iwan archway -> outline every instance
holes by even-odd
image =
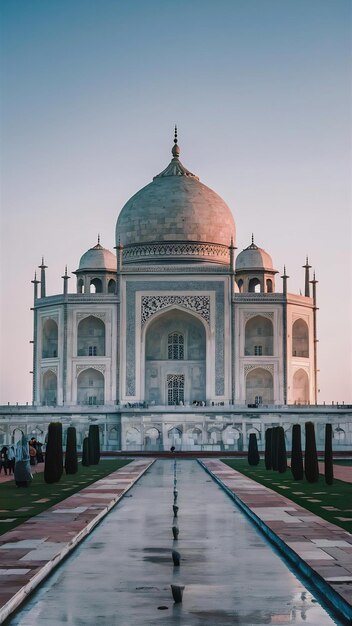
[[[201,320],[196,316],[178,308],[174,308],[159,315],[147,325],[144,337],[145,357],[145,388],[144,399],[150,405],[192,405],[206,400],[206,363],[207,341],[205,326]]]

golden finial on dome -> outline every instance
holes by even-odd
[[[174,145],[172,148],[172,154],[174,158],[178,158],[180,154],[180,149],[177,143],[178,139],[177,129],[177,125],[175,123],[174,136]]]

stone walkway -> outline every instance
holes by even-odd
[[[104,478],[101,479],[20,525],[0,537],[0,624],[21,604],[26,597],[71,550],[85,537],[142,475],[155,460],[150,458],[134,461]]]
[[[342,481],[352,483],[352,466],[334,464],[333,466],[334,478],[335,478]],[[323,475],[325,470],[323,461],[318,464],[319,466],[319,473]]]
[[[261,529],[312,582],[347,619],[352,620],[352,535],[340,528],[307,511],[287,498],[248,478],[218,460],[203,459],[201,463],[227,490],[235,500],[258,525]]]

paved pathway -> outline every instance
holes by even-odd
[[[132,626],[218,626],[280,624],[294,623],[321,626],[336,624],[296,577],[243,513],[217,485],[195,460],[179,460],[177,481],[179,513],[177,519],[173,519],[173,460],[158,460],[94,531],[33,595],[28,602],[10,622],[11,626]],[[183,604],[174,604],[169,583],[185,584]],[[181,567],[173,567],[171,552],[175,548],[181,553]],[[180,532],[178,541],[173,541],[171,528],[177,522]]]
[[[106,477],[101,479],[20,525],[0,537],[0,624],[11,613],[42,580],[94,527],[145,471],[153,462],[153,458],[134,461]]]
[[[352,620],[352,535],[346,531],[309,512],[287,498],[248,478],[218,460],[202,460],[202,464],[216,477],[222,482],[260,526],[292,560],[303,572],[317,580],[322,591]]]
[[[334,464],[333,467],[334,477],[339,480],[346,482],[352,483],[352,466]],[[325,472],[324,462],[319,462],[319,470],[320,474],[324,474]]]

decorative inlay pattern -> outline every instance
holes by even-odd
[[[77,378],[79,374],[83,371],[87,369],[94,369],[101,372],[101,373],[105,374],[106,366],[105,364],[98,365],[94,364],[87,364],[85,365],[76,365],[76,378]]]
[[[56,375],[58,370],[57,366],[47,366],[49,367],[42,368],[41,371],[42,375],[50,371]]]
[[[273,312],[268,312],[259,311],[255,312],[245,312],[243,313],[244,321],[246,322],[250,319],[254,317],[259,316],[271,319],[272,320],[273,320],[274,314]]]
[[[197,296],[184,296],[167,295],[163,296],[143,296],[141,300],[141,316],[142,328],[148,319],[157,312],[171,305],[180,305],[199,314],[209,325],[210,323],[210,297],[201,295]]]
[[[274,365],[272,364],[268,364],[264,365],[260,364],[253,364],[251,365],[246,365],[244,366],[244,370],[246,377],[249,372],[250,371],[256,369],[263,369],[269,371],[273,376],[274,372]]]
[[[137,281],[127,281],[126,286],[126,310],[128,313],[126,321],[126,395],[131,397],[135,396],[136,390],[136,365],[135,361],[136,329],[136,292],[140,291],[144,292],[148,291],[152,292],[156,290],[168,292],[184,292],[186,288],[191,291],[213,291],[215,294],[215,316],[214,323],[215,345],[215,396],[223,396],[225,392],[225,380],[224,345],[225,340],[224,333],[224,281],[201,280],[192,280],[187,282],[174,280],[152,281]]]
[[[105,321],[106,317],[106,313],[104,312],[98,312],[90,311],[88,312],[78,312],[76,315],[77,321],[79,321],[85,318],[90,317],[95,317]]]
[[[227,246],[218,244],[194,242],[180,242],[175,241],[171,242],[158,242],[127,246],[123,250],[123,263],[133,262],[140,259],[160,257],[194,257],[223,259],[223,262],[229,263],[229,249]]]
[[[43,326],[48,320],[52,320],[58,324],[58,314],[49,314],[42,318],[42,320]]]

